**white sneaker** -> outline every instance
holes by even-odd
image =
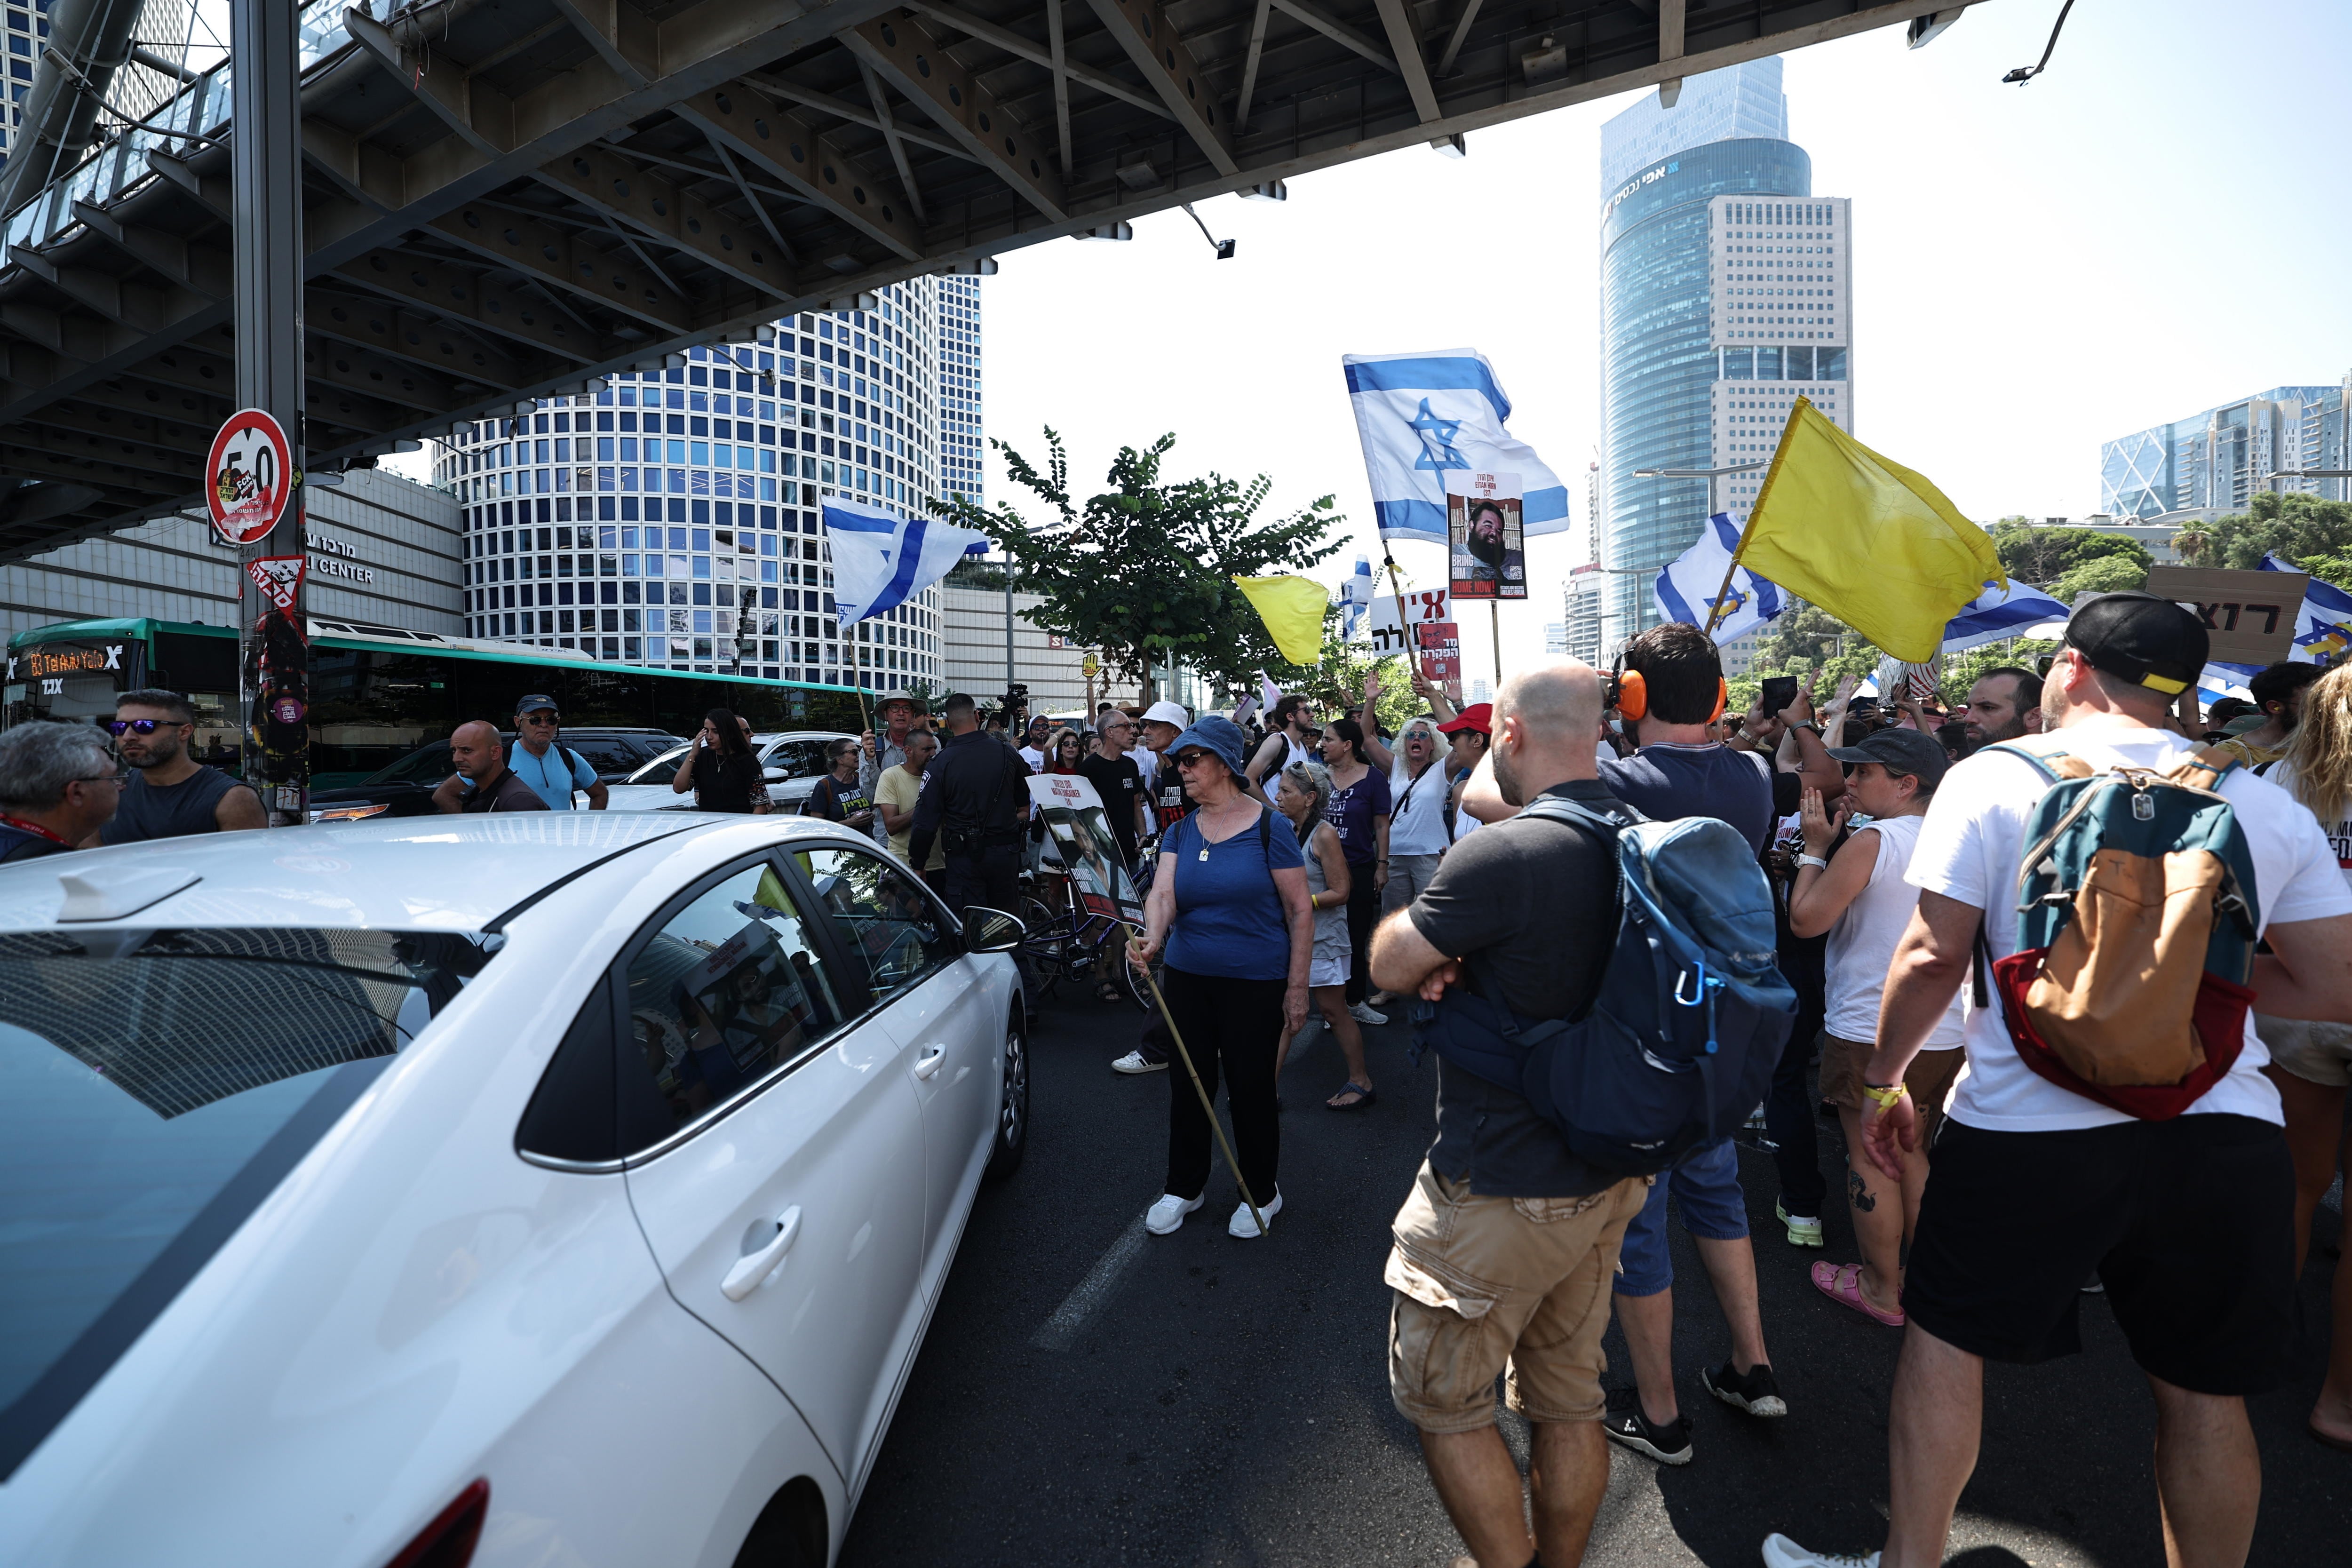
[[[1166,1070],[1168,1064],[1165,1060],[1153,1061],[1146,1058],[1139,1049],[1135,1049],[1118,1058],[1111,1064],[1114,1071],[1124,1074],[1142,1074]]]
[[[1181,1227],[1184,1218],[1202,1206],[1205,1198],[1196,1196],[1189,1200],[1171,1194],[1164,1194],[1146,1212],[1145,1224],[1148,1232],[1156,1235],[1169,1235]]]
[[[1377,1026],[1384,1025],[1389,1021],[1386,1016],[1375,1010],[1363,1001],[1351,1005],[1348,1011],[1354,1019],[1362,1024]]]
[[[1776,1532],[1767,1536],[1762,1546],[1762,1559],[1767,1568],[1878,1568],[1881,1553],[1874,1552],[1866,1555],[1825,1553],[1811,1551]]]
[[[1256,1238],[1261,1233],[1247,1203],[1238,1205],[1228,1225],[1229,1235],[1238,1238]],[[1283,1202],[1278,1186],[1271,1202],[1261,1206],[1259,1213],[1268,1221],[1281,1211]]]

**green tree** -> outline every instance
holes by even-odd
[[[2083,592],[2105,593],[2140,589],[2146,585],[2148,567],[2145,551],[2137,563],[2120,553],[2087,558],[2047,584],[2047,591],[2054,597],[2071,605]]]
[[[2340,572],[2345,559],[2352,557],[2352,503],[2322,500],[2309,495],[2259,493],[2251,499],[2247,512],[2221,518],[2208,529],[2200,563],[2238,569],[2256,569],[2265,553],[2274,553],[2324,577],[2329,574],[2315,563]]]
[[[1162,459],[1177,439],[1171,432],[1145,447],[1123,447],[1109,466],[1107,489],[1080,500],[1071,494],[1066,451],[1058,432],[1046,427],[1047,462],[1042,471],[1004,440],[995,440],[1013,480],[1052,508],[1052,519],[1034,524],[1005,502],[991,512],[959,500],[943,509],[951,521],[990,533],[1013,558],[1019,588],[1043,597],[1031,619],[1041,628],[1101,649],[1107,669],[1131,681],[1181,662],[1229,693],[1253,690],[1257,668],[1288,688],[1304,672],[1284,660],[1232,577],[1305,571],[1330,557],[1342,544],[1328,537],[1342,521],[1329,495],[1284,517],[1264,521],[1257,516],[1272,486],[1264,474],[1244,485],[1217,474],[1171,483],[1162,476]]]
[[[1986,644],[1946,657],[1937,689],[1948,707],[1963,703],[1970,688],[1989,669],[2004,667],[2034,669],[2038,657],[2056,651],[2057,642],[2012,639]]]
[[[2152,561],[2145,546],[2128,536],[2080,528],[2033,526],[2020,519],[2005,519],[1989,530],[2004,570],[2012,577],[2035,585],[2050,584],[2092,561],[2119,558],[2133,562],[2143,573]]]
[[[1408,718],[1428,711],[1428,704],[1412,689],[1410,667],[1403,655],[1376,656],[1370,641],[1348,642],[1341,639],[1346,606],[1334,602],[1326,614],[1320,658],[1315,668],[1284,689],[1303,692],[1313,700],[1318,713],[1335,716],[1361,699],[1366,675],[1377,669],[1382,688],[1374,709],[1381,724],[1392,732]]]

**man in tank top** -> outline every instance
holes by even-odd
[[[121,694],[113,721],[105,724],[131,775],[113,818],[98,835],[98,843],[116,845],[203,833],[265,828],[268,824],[259,794],[223,772],[199,764],[187,753],[196,715],[186,699],[174,691],[148,688]]]
[[[1319,733],[1309,714],[1308,699],[1296,692],[1278,698],[1267,715],[1268,733],[1246,766],[1245,773],[1252,784],[1263,786],[1265,781],[1278,777],[1283,771],[1300,762],[1320,761],[1313,746]]]

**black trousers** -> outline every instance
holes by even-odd
[[[1232,1121],[1235,1155],[1251,1196],[1263,1207],[1276,1193],[1279,1151],[1279,1126],[1276,1102],[1276,1056],[1282,1023],[1284,980],[1250,980],[1197,974],[1170,967],[1161,975],[1162,992],[1202,1086],[1213,1104],[1222,1077]],[[1209,1119],[1181,1058],[1170,1066],[1171,1118],[1165,1193],[1190,1199],[1203,1194],[1215,1155]]]
[[[1807,1073],[1818,1035],[1825,1020],[1824,936],[1783,941],[1779,953],[1782,971],[1799,998],[1797,1016],[1772,1079],[1766,1107],[1766,1136],[1777,1146],[1774,1154],[1782,1205],[1791,1215],[1821,1216],[1829,1191],[1821,1171],[1813,1096],[1808,1087]]]
[[[1344,991],[1345,1000],[1351,1005],[1364,1001],[1371,989],[1369,978],[1369,942],[1379,920],[1381,892],[1374,886],[1375,865],[1370,861],[1360,865],[1349,861],[1350,889],[1346,906],[1351,960],[1349,973]]]
[[[1020,845],[1014,841],[944,853],[941,895],[961,920],[969,907],[976,905],[1019,915]]]

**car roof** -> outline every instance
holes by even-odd
[[[661,840],[740,826],[747,818],[674,812],[532,812],[395,818],[181,837],[52,856],[0,866],[0,931],[102,929],[106,927],[313,926],[458,931],[478,930],[536,894],[609,859]],[[59,924],[69,876],[96,889],[103,907],[126,910],[115,918]],[[797,832],[828,826],[805,819],[786,818]]]

